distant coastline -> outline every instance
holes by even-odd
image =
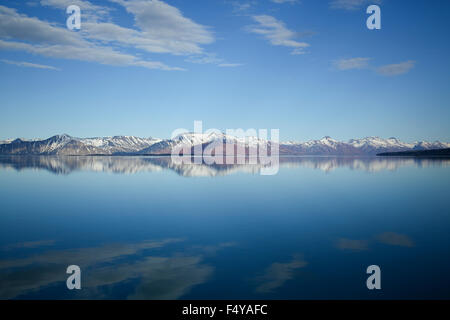
[[[450,148],[447,148],[443,149],[437,149],[427,150],[413,151],[391,152],[386,152],[377,154],[377,156],[392,156],[413,157],[450,157]]]

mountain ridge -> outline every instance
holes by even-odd
[[[223,133],[183,133],[172,139],[142,138],[134,136],[122,136],[79,138],[65,134],[55,135],[46,139],[11,139],[0,141],[0,155],[162,155],[171,154],[172,148],[183,146],[192,151],[196,147],[206,148],[228,144],[241,145],[247,151],[253,148],[258,148],[259,144],[266,143],[270,146],[275,146],[276,142],[260,139],[256,137],[239,137],[227,135]],[[396,138],[392,137],[385,139],[378,137],[367,137],[359,139],[351,139],[346,142],[336,140],[328,136],[321,139],[302,142],[290,141],[278,143],[280,155],[353,155],[357,156],[374,155],[385,152],[415,151],[450,148],[450,143],[437,141],[433,142],[419,141],[411,143],[403,142]]]

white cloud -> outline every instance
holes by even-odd
[[[339,70],[364,69],[363,68],[368,68],[368,63],[370,59],[371,58],[367,58],[357,57],[358,58],[343,59],[337,60],[333,62],[333,65]]]
[[[128,1],[120,0],[109,0],[121,5],[130,13],[134,15],[135,24],[141,30],[138,41],[149,43],[142,46],[147,50],[153,52],[153,46],[157,45],[158,49],[155,52],[161,52],[161,50],[175,54],[198,54],[204,52],[200,45],[213,43],[215,39],[208,27],[199,24],[188,18],[184,17],[180,10],[170,5],[158,0],[149,0],[151,1],[137,0]]]
[[[146,59],[144,55],[133,52],[137,49],[149,54],[166,54],[187,56],[185,62],[196,63],[227,64],[222,58],[218,58],[214,53],[205,52],[203,46],[215,41],[214,35],[209,27],[201,25],[188,18],[177,8],[159,0],[108,0],[123,7],[134,19],[134,26],[126,27],[113,23],[110,13],[118,7],[107,7],[98,5],[86,0],[41,0],[37,2],[46,7],[63,10],[69,5],[74,4],[80,6],[82,13],[81,31],[77,32],[69,31],[63,24],[59,25],[21,14],[14,9],[0,5],[0,49],[9,50],[19,50],[55,58],[73,59],[120,66],[138,66],[152,69],[173,70],[185,70],[182,68],[169,66],[162,62]]]
[[[99,17],[107,15],[110,9],[94,5],[87,1],[51,0],[41,0],[41,4],[56,8],[64,8],[69,2],[78,4],[83,9],[82,14],[91,12],[89,20],[82,22],[81,32],[74,32],[46,21],[20,14],[14,9],[0,6],[0,49],[19,50],[50,57],[81,60],[113,65],[128,66],[138,66],[152,69],[173,70],[184,70],[183,68],[171,67],[161,62],[148,60],[124,51],[125,48],[138,49],[152,53],[168,53],[176,55],[204,55],[203,50],[200,45],[210,43],[215,40],[212,34],[207,28],[184,17],[178,9],[158,0],[148,1],[136,0],[132,1],[110,0],[124,6],[126,10],[135,16],[135,22],[138,29],[126,28],[110,22],[98,22]]]
[[[375,4],[380,4],[382,0],[334,0],[330,2],[330,8],[335,9],[352,10],[356,10],[366,5]]]
[[[95,21],[106,18],[110,14],[110,9],[106,7],[102,6],[95,5],[88,1],[84,0],[41,0],[40,3],[43,6],[51,7],[65,11],[68,6],[72,5],[76,5],[80,7],[82,13],[81,18],[90,21]]]
[[[404,74],[410,71],[415,65],[415,61],[411,60],[403,62],[396,64],[392,64],[381,66],[376,68],[370,67],[371,70],[381,75],[386,76],[394,76]],[[370,58],[363,58],[359,57],[357,58],[344,59],[333,61],[333,64],[335,68],[342,71],[356,69],[369,69],[369,62]]]
[[[32,63],[28,62],[24,62],[14,61],[2,59],[1,61],[4,63],[12,65],[14,65],[22,67],[36,68],[41,69],[46,69],[60,71],[60,69],[52,66],[45,65]]]
[[[182,68],[170,67],[160,62],[142,60],[132,55],[118,52],[108,47],[90,46],[78,47],[80,46],[60,45],[33,45],[21,42],[7,41],[0,40],[0,50],[16,50],[25,51],[33,54],[37,54],[49,57],[65,59],[71,59],[98,63],[107,65],[124,66],[137,66],[151,69],[172,70],[183,70]]]
[[[236,67],[243,66],[243,64],[239,63],[224,63],[217,65],[220,67]]]
[[[308,43],[297,41],[293,39],[299,35],[297,33],[286,28],[285,24],[271,16],[265,15],[259,15],[251,17],[259,24],[258,25],[248,26],[247,29],[250,32],[262,35],[273,45],[278,46],[284,46],[294,48],[291,54],[301,54],[305,53],[304,49],[310,46]]]
[[[306,50],[305,52],[303,47],[300,47],[293,49],[291,52],[292,55],[299,55],[306,54]]]
[[[71,32],[67,29],[54,26],[47,22],[20,14],[14,9],[8,8],[0,5],[0,37],[2,38],[19,40],[39,43],[42,44],[54,44],[77,45],[83,45],[83,41],[76,32]]]
[[[155,38],[149,37],[143,32],[133,29],[127,28],[111,23],[84,23],[82,26],[82,33],[87,39],[95,41],[96,40],[102,41],[108,43],[114,43],[122,46],[140,49],[152,53],[169,53],[177,55],[188,54],[201,53],[203,50],[193,43],[172,41],[164,38]]]
[[[223,59],[217,57],[217,55],[213,53],[204,53],[206,54],[198,55],[194,55],[190,56],[185,60],[188,62],[198,64],[218,64],[224,61],[223,60]]]
[[[213,53],[203,53],[205,54],[197,55],[192,55],[188,57],[185,61],[190,63],[201,64],[214,64],[220,67],[235,67],[240,66],[243,64],[235,63],[229,63],[225,61],[221,58],[217,57],[217,54]]]
[[[270,1],[278,4],[289,3],[295,3],[299,1],[297,0],[272,0]]]
[[[414,67],[415,63],[415,61],[411,60],[397,64],[393,64],[382,66],[376,69],[377,73],[384,76],[394,76],[404,74],[408,72]]]
[[[93,11],[101,11],[108,10],[104,7],[103,7],[95,5],[88,1],[82,0],[40,0],[40,4],[43,6],[49,6],[60,9],[65,9],[69,6],[71,5],[75,5],[79,6],[81,10],[86,11],[86,10]]]
[[[32,0],[33,1],[29,1],[25,3],[27,6],[33,7],[37,7],[39,4],[39,3]]]
[[[233,13],[238,14],[242,13],[247,11],[255,5],[255,2],[253,1],[242,2],[240,1],[231,1],[231,4],[233,8]]]

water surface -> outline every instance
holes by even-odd
[[[279,174],[272,176],[261,176],[259,165],[175,165],[166,157],[4,157],[0,159],[0,299],[7,299],[337,299],[450,298],[450,211],[449,207],[450,161],[445,159],[300,157],[281,159]],[[366,286],[366,268],[373,264],[381,266],[382,290],[370,292]],[[82,289],[70,291],[66,286],[66,268],[74,263],[82,269]]]

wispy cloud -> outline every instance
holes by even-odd
[[[333,62],[333,65],[339,70],[364,69],[363,68],[368,68],[368,63],[370,59],[371,58],[356,57],[358,58],[343,59],[337,60]]]
[[[288,3],[296,3],[300,1],[298,0],[271,0],[271,2],[279,4]]]
[[[0,49],[7,50],[18,50],[50,57],[80,60],[120,66],[134,66],[152,69],[173,70],[184,70],[183,68],[169,66],[162,62],[151,60],[129,50],[141,50],[147,53],[168,53],[174,55],[201,55],[205,54],[202,46],[211,43],[215,40],[210,28],[197,23],[183,15],[179,9],[159,0],[144,1],[140,0],[109,0],[120,5],[134,17],[134,28],[123,27],[112,22],[112,18],[109,14],[112,9],[94,4],[88,1],[76,0],[40,0],[42,5],[58,9],[66,8],[70,4],[78,4],[82,10],[82,27],[80,32],[74,32],[50,22],[44,21],[34,17],[29,17],[5,6],[0,6]]]
[[[407,61],[396,64],[385,65],[378,68],[376,70],[377,73],[384,76],[394,76],[404,74],[410,71],[415,65],[415,61],[411,60]]]
[[[352,10],[356,10],[366,5],[373,4],[380,4],[382,0],[334,0],[330,2],[330,8],[335,9]]]
[[[217,65],[220,67],[236,67],[243,66],[243,64],[239,63],[224,63]]]
[[[197,23],[183,15],[179,9],[162,1],[156,0],[149,1],[141,0],[126,1],[120,0],[109,0],[123,6],[127,11],[133,15],[136,26],[141,30],[135,40],[140,47],[151,52],[167,52],[175,54],[198,54],[204,52],[200,45],[213,43],[215,39],[209,28]]]
[[[107,18],[111,10],[107,7],[96,5],[88,1],[84,0],[40,0],[40,4],[43,6],[50,7],[57,9],[63,10],[65,11],[67,7],[71,5],[75,5],[79,6],[82,12],[81,18],[87,21],[96,21],[101,20]]]
[[[195,55],[189,56],[186,60],[187,62],[199,64],[218,64],[223,62],[223,59],[218,57],[217,56],[215,53],[204,53],[206,54],[199,55]]]
[[[332,63],[335,69],[342,71],[357,69],[369,69],[381,75],[386,76],[395,76],[407,73],[414,67],[416,62],[413,60],[411,60],[395,64],[384,65],[379,67],[372,67],[368,64],[371,58],[355,57],[357,58],[342,59],[333,61]]]
[[[205,54],[196,55],[192,55],[186,58],[185,61],[190,63],[199,64],[212,64],[216,65],[220,67],[237,67],[243,65],[239,63],[229,63],[227,62],[223,59],[218,57],[217,54],[213,53],[203,53]]]
[[[292,48],[294,49],[290,53],[296,55],[305,53],[304,49],[310,46],[309,44],[304,42],[300,42],[294,39],[300,35],[295,32],[290,30],[285,26],[284,22],[280,21],[273,17],[268,15],[257,15],[252,17],[253,20],[259,24],[256,25],[248,26],[247,29],[249,32],[261,35],[269,41],[272,45],[279,46],[283,46]]]
[[[251,8],[255,6],[256,2],[251,0],[247,1],[240,1],[234,0],[236,1],[231,1],[229,2],[233,8],[233,13],[237,15],[243,14],[245,13]]]
[[[36,1],[34,0],[29,1],[25,2],[26,5],[32,7],[36,7],[40,4]]]
[[[37,54],[49,57],[65,59],[71,59],[92,62],[96,62],[102,64],[120,66],[139,66],[151,69],[174,70],[183,70],[182,68],[170,67],[163,63],[154,61],[142,60],[132,55],[119,52],[109,47],[84,45],[86,46],[64,45],[59,44],[53,45],[34,45],[22,42],[0,40],[0,50],[8,50],[25,51],[33,54]]]
[[[27,62],[14,61],[2,59],[0,61],[7,64],[14,65],[22,67],[34,68],[41,69],[46,69],[60,71],[61,69],[51,66],[46,65],[38,64]]]

